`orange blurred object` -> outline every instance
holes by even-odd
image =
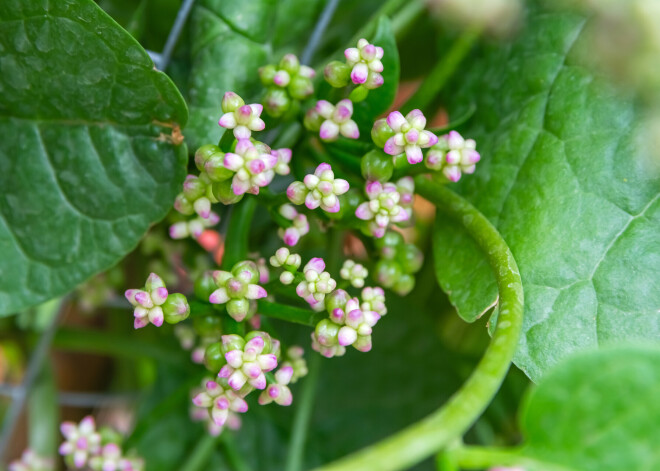
[[[224,253],[224,242],[222,236],[215,230],[208,229],[203,231],[199,238],[197,238],[198,243],[207,251],[212,253],[215,261],[219,266],[222,261]]]

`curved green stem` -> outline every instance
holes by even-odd
[[[234,206],[231,215],[225,243],[225,250],[223,262],[223,267],[229,270],[237,263],[247,258],[249,233],[250,227],[257,204],[256,198],[250,195],[246,195],[243,200]]]
[[[493,337],[482,359],[461,389],[453,395],[445,405],[419,422],[378,443],[319,469],[325,471],[358,471],[365,470],[394,471],[409,467],[445,447],[467,430],[480,415],[495,395],[507,372],[516,349],[521,328],[523,309],[523,290],[518,268],[510,250],[494,226],[473,206],[457,194],[422,177],[415,179],[418,193],[436,205],[439,209],[462,223],[468,232],[484,251],[492,268],[498,285],[500,300],[500,313]]]
[[[456,70],[460,64],[467,55],[480,35],[480,29],[469,29],[464,32],[455,42],[449,51],[444,57],[432,70],[419,88],[403,107],[403,113],[407,113],[413,109],[420,109],[427,112],[427,108]]]
[[[307,309],[260,300],[258,304],[258,313],[269,317],[283,320],[294,323],[310,326],[314,326],[323,319],[327,317],[327,313],[324,311],[320,313],[314,312],[309,309]]]
[[[472,446],[456,448],[449,453],[462,469],[481,469],[496,466],[519,466],[530,469],[542,469],[548,471],[571,471],[563,466],[529,457],[519,454],[519,450],[514,448],[512,449]]]
[[[295,415],[291,439],[289,446],[285,468],[286,471],[300,471],[302,468],[302,464],[304,456],[304,449],[307,433],[309,428],[321,362],[321,355],[313,354],[309,362],[309,374],[305,379],[305,383]]]
[[[206,468],[217,443],[220,438],[205,434],[197,443],[195,447],[190,452],[187,459],[181,468],[181,471],[199,471]]]

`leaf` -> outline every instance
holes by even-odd
[[[520,453],[541,463],[538,467],[526,466],[531,471],[549,469],[543,463],[563,466],[567,470],[586,471],[651,470],[660,468],[660,456],[656,445],[660,442],[660,403],[656,400],[660,392],[660,349],[640,346],[595,351],[573,358],[548,374],[528,397],[521,410],[521,424],[526,440]]]
[[[155,70],[147,54],[134,40],[90,0],[70,0],[54,2],[12,0],[0,3],[0,136],[0,253],[0,314],[12,313],[68,291],[87,278],[112,266],[134,248],[150,224],[164,217],[171,206],[185,173],[185,147],[172,145],[172,129],[187,122],[187,110],[182,98],[167,76]]]
[[[375,119],[389,108],[394,101],[398,88],[400,70],[398,50],[395,37],[391,25],[391,21],[385,16],[380,16],[376,31],[370,43],[383,48],[384,54],[382,59],[384,84],[377,89],[370,91],[368,97],[363,101],[355,105],[353,119],[361,126],[360,130],[362,135],[368,137]]]
[[[449,109],[475,101],[478,109],[463,135],[476,139],[482,158],[475,175],[466,175],[456,187],[495,224],[511,248],[519,266],[524,284],[526,305],[522,339],[514,361],[533,381],[570,352],[627,339],[658,338],[660,331],[660,291],[655,288],[660,266],[660,214],[658,174],[645,166],[635,142],[638,123],[633,103],[574,61],[571,52],[580,41],[585,19],[572,14],[530,12],[527,26],[513,44],[492,46],[471,61],[469,73],[461,74],[447,99]],[[482,257],[451,222],[439,221],[434,235],[438,278],[442,287],[452,286],[452,298],[465,320],[471,320],[492,302],[494,287]]]
[[[189,100],[191,107],[191,117],[186,133],[192,150],[204,144],[218,142],[223,131],[217,123],[221,113],[220,104],[225,91],[235,91],[249,103],[259,101],[262,88],[258,74],[259,67],[278,60],[286,52],[301,53],[293,44],[304,44],[307,38],[304,33],[316,19],[320,0],[304,2],[300,0],[290,0],[279,2],[272,0],[199,0],[193,10],[191,22],[192,46],[192,68],[190,77]],[[275,47],[277,55],[272,54]]]

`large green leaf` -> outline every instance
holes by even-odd
[[[660,351],[656,348],[635,347],[610,349],[584,354],[575,358],[548,374],[538,386],[533,389],[522,409],[521,424],[526,439],[520,454],[534,459],[537,463],[527,463],[525,468],[531,471],[542,471],[550,469],[550,465],[561,465],[562,469],[580,471],[654,470],[660,468],[660,456],[657,445],[660,441],[660,403],[656,400],[660,394]]]
[[[90,0],[37,1],[5,0],[0,5],[0,211],[0,314],[10,313],[66,292],[90,276],[112,266],[135,246],[150,224],[165,216],[184,177],[185,147],[172,145],[172,129],[186,123],[187,111],[182,98],[167,76],[155,70],[147,54],[136,41]]]
[[[220,103],[225,92],[234,91],[250,102],[260,100],[261,87],[257,68],[280,59],[281,55],[288,52],[299,54],[300,50],[294,46],[306,43],[308,29],[316,19],[321,0],[306,1],[292,0],[277,2],[271,0],[199,0],[194,8],[191,21],[192,63],[189,91],[191,114],[190,123],[184,132],[192,148],[218,141],[223,131],[217,123],[221,114]]]
[[[574,60],[571,52],[580,41],[585,19],[567,13],[530,13],[524,30],[514,43],[490,46],[469,62],[448,96],[448,108],[476,101],[478,109],[465,134],[476,139],[483,158],[475,175],[464,177],[457,190],[469,198],[498,228],[511,247],[520,268],[525,290],[526,306],[523,333],[515,361],[533,380],[570,352],[623,339],[657,338],[660,334],[660,293],[656,281],[660,275],[660,213],[658,173],[646,167],[634,142],[638,123],[632,100],[626,99]],[[438,278],[442,287],[451,286],[452,298],[465,320],[472,320],[494,300],[494,286],[482,256],[452,223],[443,220],[436,225],[435,246]]]

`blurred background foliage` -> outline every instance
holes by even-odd
[[[151,271],[156,271],[171,285],[190,290],[193,276],[216,265],[221,254],[221,239],[211,246],[169,240],[166,234],[167,221],[154,227],[136,250],[118,266],[82,285],[73,295],[0,320],[0,370],[5,398],[10,396],[8,385],[19,383],[39,335],[60,315],[60,327],[54,337],[54,355],[48,355],[36,386],[25,418],[14,434],[9,459],[17,456],[27,443],[44,452],[52,452],[53,441],[42,437],[57,437],[56,422],[62,419],[77,420],[91,411],[129,436],[128,444],[147,460],[149,470],[216,469],[282,469],[296,401],[291,408],[250,406],[251,413],[244,416],[242,429],[217,439],[208,438],[202,426],[189,420],[190,390],[204,375],[203,367],[191,364],[176,340],[171,326],[133,331],[130,312],[121,295],[125,287],[139,285]],[[413,292],[404,298],[388,293],[389,314],[376,333],[373,351],[367,355],[351,351],[344,357],[320,362],[320,376],[305,456],[305,468],[324,463],[372,443],[416,421],[441,405],[467,378],[488,343],[487,314],[470,326],[459,318],[435,280],[430,238],[433,212],[420,205],[421,218],[406,234],[427,256]],[[651,149],[660,149],[660,118],[658,98],[660,89],[660,5],[655,0],[581,0],[577,2],[549,2],[551,8],[576,8],[592,17],[588,42],[579,53],[586,66],[597,68],[637,95],[649,118],[647,141],[654,139]],[[430,0],[427,5],[403,6],[396,33],[401,57],[400,98],[410,95],[465,28],[483,31],[480,42],[505,42],[514,38],[525,20],[525,3],[507,0]],[[179,0],[101,0],[97,3],[148,50],[161,51],[181,4]],[[466,443],[513,445],[521,439],[515,414],[529,380],[513,366],[497,397],[466,436]],[[301,53],[325,1],[282,1],[295,20],[291,23],[267,21],[273,35],[265,49],[271,59],[287,52]],[[341,1],[316,54],[314,64],[333,54],[383,6],[381,0]],[[201,31],[191,31],[191,25],[204,25],[200,17],[213,1],[199,0],[176,47],[167,72],[189,100]],[[268,218],[256,216],[249,246],[269,255],[280,244]],[[309,329],[266,320],[284,343],[309,346]],[[318,227],[306,238],[302,257],[325,255],[316,242],[322,238]],[[435,125],[446,124],[448,112],[436,101]],[[343,252],[350,255],[360,243],[346,238]],[[459,68],[459,75],[470,73],[470,58]],[[435,469],[431,459],[413,469]],[[293,387],[294,399],[304,385],[304,380]],[[4,415],[10,401],[2,400],[0,406]],[[196,459],[209,464],[195,469]],[[29,420],[30,415],[53,420]]]

